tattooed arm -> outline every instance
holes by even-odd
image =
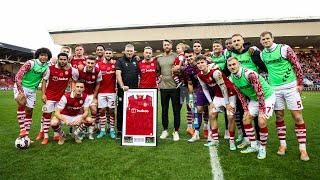
[[[287,58],[291,63],[295,72],[297,80],[297,84],[298,86],[302,86],[303,84],[303,72],[301,66],[299,62],[299,60],[295,53],[292,49],[292,48],[288,46],[284,46],[285,49],[285,47],[287,48],[286,52],[287,56]]]
[[[15,80],[17,88],[19,92],[19,93],[23,93],[22,82],[23,78],[26,72],[27,73],[31,68],[32,70],[33,63],[31,62],[34,62],[30,60],[26,62],[19,70],[16,75]]]
[[[225,104],[229,104],[229,100],[227,87],[223,79],[222,72],[218,70],[217,70],[213,73],[212,77],[216,82],[220,88],[224,99],[225,100]]]
[[[248,108],[248,104],[245,96],[241,93],[239,89],[235,87],[235,90],[241,102],[243,109],[245,112],[249,111]]]
[[[245,75],[246,77],[252,85],[256,93],[259,105],[259,112],[265,112],[266,107],[265,106],[265,102],[263,89],[261,84],[259,78],[258,74],[252,71],[248,71]]]

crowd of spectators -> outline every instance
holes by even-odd
[[[14,84],[14,80],[15,74],[8,71],[0,71],[0,90],[7,90],[12,89]]]
[[[303,71],[304,75],[304,82],[305,86],[311,86],[320,87],[320,70],[319,66],[320,58],[320,52],[316,52],[313,51],[309,52],[301,52],[297,53],[298,58],[299,56],[301,66],[302,66]]]

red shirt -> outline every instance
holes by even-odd
[[[141,95],[137,95],[136,98],[133,94],[132,96],[128,97],[128,105],[126,115],[126,134],[129,135],[153,135],[153,114],[152,97],[148,95],[145,96]]]
[[[47,73],[43,79],[48,81],[48,82],[45,95],[47,96],[47,100],[58,101],[59,101],[65,92],[65,90],[68,85],[70,79],[73,78],[75,81],[77,78],[77,74],[76,69],[71,67],[66,70],[64,69],[59,68],[57,64],[49,67]]]
[[[100,83],[99,93],[115,93],[116,91],[116,69],[115,65],[116,61],[114,60],[112,60],[108,61],[106,60],[99,63],[98,62],[98,66],[101,72],[102,77],[102,81]]]
[[[200,72],[197,74],[198,78],[202,80],[204,83],[213,88],[214,94],[215,96],[223,98],[223,96],[220,88],[213,77],[214,72],[217,71],[221,71],[217,69],[211,69],[210,72],[205,75],[201,72]],[[229,97],[237,94],[236,93],[234,86],[230,80],[221,72],[222,73],[222,77],[227,88]]]
[[[79,69],[79,67],[82,67],[80,66],[84,67],[86,63],[85,64],[86,58],[78,58],[74,56],[70,61],[70,62],[72,66],[73,67]]]
[[[73,92],[69,93],[64,94],[61,99],[59,102],[57,107],[60,109],[62,109],[61,114],[67,115],[70,116],[75,116],[80,115],[84,113],[84,109],[82,108],[86,108],[89,107],[89,106],[91,102],[90,102],[88,97],[87,94],[83,93],[80,97],[74,97],[74,96]]]
[[[138,66],[140,74],[140,77],[139,88],[156,88],[157,86],[156,80],[157,76],[156,69],[158,68],[156,67],[157,61],[153,59],[152,59],[148,61],[146,60],[142,60],[138,62]]]
[[[96,64],[97,64],[103,61],[105,59],[99,59],[97,56],[96,60]]]
[[[173,65],[179,65],[181,61],[182,62],[183,62],[185,58],[184,54],[182,53],[183,54],[179,54],[175,59],[173,63]]]
[[[92,95],[94,92],[97,82],[100,82],[102,79],[101,73],[99,69],[96,67],[94,68],[92,72],[85,71],[87,70],[86,65],[82,71],[79,70],[79,80],[84,80],[85,82],[85,88],[84,93],[89,94],[87,95]]]

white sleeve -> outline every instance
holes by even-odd
[[[64,109],[66,104],[67,104],[67,100],[65,96],[66,95],[63,95],[59,102],[57,106],[57,108],[62,109]]]
[[[34,60],[36,61],[36,59],[32,60],[29,60],[25,63],[29,62],[30,64],[30,70],[33,68],[35,63]]]
[[[227,51],[229,50],[225,49],[223,51],[223,55],[226,60],[227,60]]]
[[[72,69],[72,79],[75,81],[77,81],[79,77],[79,74],[78,69],[71,67]]]
[[[91,103],[92,99],[89,98],[91,97],[87,96],[83,105],[84,108],[89,108],[89,107]]]
[[[208,89],[205,83],[198,77],[198,79],[200,83],[200,84],[202,87],[204,93],[209,103],[213,102],[212,101],[212,99]]]
[[[98,76],[96,80],[96,82],[98,82],[102,81],[102,75],[101,71],[99,71]]]
[[[259,48],[255,46],[251,46],[250,48],[251,48],[255,51],[260,51],[260,49]]]
[[[178,57],[180,62],[183,62],[184,58],[181,54],[179,57]]]
[[[287,49],[290,47],[287,45],[283,45],[281,48],[281,56],[286,59],[287,57]]]
[[[44,74],[43,79],[45,80],[49,80],[50,74],[50,68],[47,68],[46,72]]]

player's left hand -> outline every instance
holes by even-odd
[[[180,69],[179,66],[173,66],[172,69],[173,73],[175,73],[179,72]]]
[[[42,99],[43,103],[46,103],[47,99],[47,97],[44,93],[42,96]]]
[[[248,50],[251,56],[253,54],[255,50],[253,49],[255,48],[250,47]]]
[[[124,86],[122,87],[123,91],[125,91],[129,90],[129,87],[128,86]]]
[[[297,90],[301,96],[302,93],[303,87],[302,85],[298,85],[297,88]]]
[[[225,105],[227,106],[226,107],[227,111],[232,112],[230,113],[235,113],[235,108],[230,105],[232,104],[229,103]]]
[[[209,106],[209,111],[212,111],[210,110],[215,109],[215,106],[212,101]]]
[[[17,103],[21,106],[25,106],[27,102],[26,97],[24,93],[19,93],[16,99],[15,99]]]

